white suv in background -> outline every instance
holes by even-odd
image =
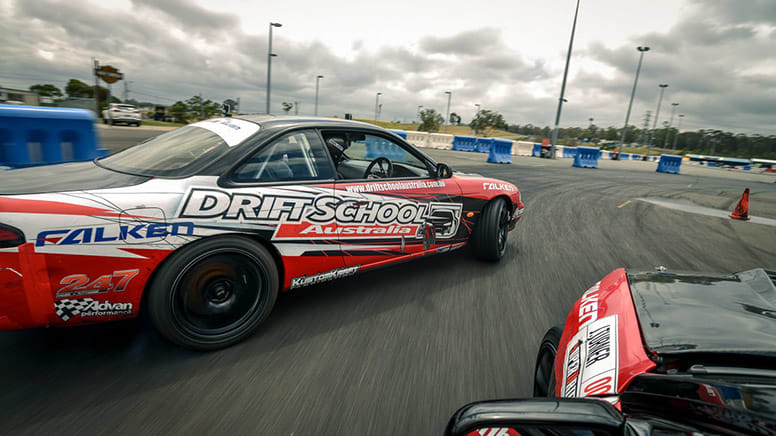
[[[111,103],[102,113],[103,122],[112,125],[118,123],[125,123],[128,125],[140,126],[141,116],[140,111],[136,109],[133,105],[117,103]]]

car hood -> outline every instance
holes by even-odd
[[[109,170],[98,166],[92,162],[78,162],[65,164],[41,166],[10,170],[0,171],[0,195],[33,194],[113,188],[136,185],[148,181],[150,177],[125,174]]]
[[[761,268],[731,275],[715,276],[661,273],[628,274],[632,296],[647,347],[658,353],[692,353],[697,352],[751,354],[776,356],[776,286],[773,281],[774,275]]]

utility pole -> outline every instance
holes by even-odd
[[[130,89],[130,84],[134,82],[126,80],[126,76],[123,81],[124,85],[123,98],[124,102],[128,101]]]
[[[378,119],[378,112],[379,98],[382,94],[381,92],[377,92],[376,94],[375,111],[375,115],[374,119],[376,123]]]
[[[299,113],[299,103],[300,102],[296,101],[294,102],[295,114],[296,115],[300,114]]]
[[[680,104],[675,102],[671,103],[672,107],[672,110],[670,120],[667,127],[666,134],[664,140],[664,149],[667,148],[667,145],[669,141],[670,129],[672,125],[673,119],[676,109],[676,107]]]
[[[656,128],[659,116],[660,108],[662,101],[664,90],[670,85],[666,84],[659,84],[660,91],[659,95],[658,104],[656,112],[652,131],[650,135],[650,138],[648,146],[647,155],[649,156],[650,151],[653,143],[654,137],[654,133],[656,132]]]
[[[267,91],[266,112],[269,116],[270,112],[271,90],[271,63],[272,57],[278,56],[272,52],[272,43],[273,27],[282,27],[282,24],[270,22],[269,25],[268,50],[267,63]]]
[[[202,95],[200,92],[199,96],[200,104],[200,120],[204,120],[204,107],[203,102]]]
[[[645,144],[645,142],[647,138],[647,133],[649,125],[649,123],[651,115],[651,111],[647,110],[645,115],[641,138],[641,144]]]
[[[672,147],[672,150],[675,150],[677,145],[678,137],[680,133],[682,119],[684,116],[684,114],[679,114],[678,116],[679,118],[677,131],[675,135],[674,134],[674,139]]]
[[[318,111],[319,91],[319,83],[320,79],[325,77],[322,75],[317,75],[316,78],[315,99],[314,105],[315,103],[314,114],[316,116],[318,116]]]
[[[95,110],[97,118],[101,116],[100,112],[99,95],[99,78],[97,75],[97,71],[99,67],[99,61],[92,57],[93,65],[93,72],[95,80],[94,97],[95,95]]]
[[[636,48],[640,53],[640,55],[635,78],[630,100],[626,114],[625,125],[622,134],[620,144],[618,151],[618,159],[622,154],[622,148],[625,141],[628,128],[629,119],[636,90],[641,67],[642,65],[644,53],[650,50],[650,48],[646,46],[640,46]]]
[[[447,94],[448,98],[448,101],[446,115],[445,124],[449,126],[449,116],[450,112],[451,100],[452,92],[450,91],[446,91],[445,94]]]
[[[563,102],[565,101],[564,96],[567,77],[570,60],[573,44],[575,30],[578,14],[580,0],[577,1],[572,29],[569,45],[566,62],[563,78],[561,91],[559,99],[555,122],[551,143],[551,158],[555,160],[556,154],[556,145],[558,134],[559,123],[560,119]]]

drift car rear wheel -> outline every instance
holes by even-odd
[[[507,242],[507,238],[509,231],[509,211],[505,202],[503,199],[495,199],[486,204],[472,236],[472,243],[474,254],[479,259],[491,261],[498,261],[503,257],[506,251]]]
[[[148,308],[151,319],[162,335],[172,342],[185,347],[202,351],[222,348],[240,341],[253,333],[269,314],[277,298],[279,287],[279,274],[272,256],[262,245],[243,237],[229,236],[209,239],[183,248],[165,263],[153,282],[148,299]]]
[[[555,393],[556,383],[554,373],[554,364],[563,330],[562,326],[555,326],[548,330],[543,339],[538,352],[537,357],[534,379],[534,397],[554,397]]]

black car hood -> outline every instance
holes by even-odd
[[[136,185],[148,181],[150,177],[125,174],[109,170],[98,166],[92,162],[78,162],[65,164],[41,166],[0,171],[0,195],[29,194],[34,194],[112,188]]]
[[[727,276],[714,276],[660,273],[629,274],[630,287],[647,347],[658,353],[689,353],[693,352],[751,354],[776,356],[776,286],[765,270],[756,269]]]

